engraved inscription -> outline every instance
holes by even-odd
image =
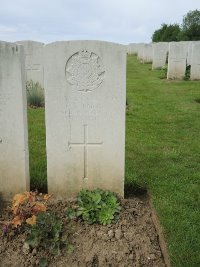
[[[26,70],[29,71],[27,70],[32,71],[41,71],[41,65],[39,64],[29,64],[31,63],[27,64]]]
[[[80,120],[83,122],[80,124],[84,124],[87,123],[87,120],[95,120],[100,117],[103,107],[96,98],[89,101],[86,94],[83,94],[77,95],[70,99],[70,101],[69,103],[66,99],[66,109],[69,110],[70,110],[71,117],[73,121],[76,120]]]
[[[83,180],[88,180],[88,146],[99,146],[103,144],[103,142],[95,143],[88,142],[88,125],[83,125],[84,129],[84,141],[79,143],[80,142],[75,143],[69,142],[68,143],[69,148],[71,148],[71,146],[82,146],[84,149],[84,169]]]
[[[97,88],[101,85],[105,78],[105,71],[104,71],[100,57],[93,52],[88,51],[86,50],[82,50],[72,55],[68,60],[66,64],[65,71],[67,81],[72,85],[76,87],[79,91],[88,92],[93,90]]]

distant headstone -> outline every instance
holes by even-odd
[[[186,69],[186,62],[188,49],[188,45],[187,42],[170,42],[169,47],[168,66],[167,79],[183,79]]]
[[[126,46],[111,43],[96,41],[72,41],[70,42],[57,42],[46,45],[44,49],[44,66],[45,74],[44,83],[46,99],[46,133],[48,184],[48,190],[59,198],[65,198],[74,197],[83,188],[93,189],[100,188],[113,191],[122,196],[124,195],[124,172],[125,138],[126,69]]]
[[[143,60],[144,49],[144,45],[146,44],[142,43],[139,43],[137,47],[138,51],[137,55],[137,59],[141,61],[142,60]]]
[[[151,63],[153,59],[153,49],[152,44],[144,44],[143,48],[143,52],[142,59],[143,63]]]
[[[196,42],[194,41],[195,42],[191,41],[187,43],[189,44],[188,45],[187,60],[187,65],[191,65],[192,53],[193,42],[194,43]]]
[[[153,43],[153,56],[152,69],[159,69],[163,67],[166,63],[167,58],[167,54],[169,50],[169,43],[167,42],[160,42],[156,43]]]
[[[198,43],[193,43],[192,53],[191,60],[191,72],[190,79],[193,80],[200,80],[200,42],[196,42]]]
[[[0,42],[0,193],[3,197],[8,198],[12,197],[14,194],[28,190],[29,190],[29,178],[28,155],[27,121],[27,116],[26,111],[27,107],[26,102],[26,96],[24,74],[24,56],[23,47],[17,45],[13,43]]]
[[[137,44],[135,43],[130,43],[127,47],[127,53],[130,54],[137,54],[138,53]]]
[[[42,57],[43,57],[43,49],[44,43],[33,41],[17,41],[17,44],[23,45],[25,54],[25,75],[26,81],[30,81],[31,80],[35,82],[36,83],[38,82],[41,86],[43,89],[44,83],[44,73]]]

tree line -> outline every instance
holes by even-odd
[[[169,25],[165,23],[161,24],[161,27],[153,33],[152,38],[152,42],[157,42],[184,41],[193,41],[200,40],[200,10],[195,9],[197,10],[191,11],[189,11],[184,17],[183,15],[183,20],[181,25],[177,24],[169,24]]]

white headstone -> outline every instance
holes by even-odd
[[[38,82],[41,86],[43,89],[44,83],[44,78],[43,59],[42,61],[43,53],[43,49],[44,43],[33,41],[17,41],[17,44],[23,45],[24,46],[25,56],[25,73],[26,81],[30,81],[31,80],[35,82],[36,83]]]
[[[45,71],[44,80],[46,100],[46,132],[48,187],[49,192],[53,192],[58,198],[65,198],[74,197],[83,188],[93,189],[100,188],[111,190],[122,196],[124,193],[124,169],[125,147],[125,118],[126,86],[126,47],[118,44],[98,41],[72,41],[68,42],[57,42],[46,45],[44,49],[44,69]]]
[[[169,50],[169,43],[167,42],[159,42],[157,43],[153,43],[153,56],[152,69],[159,69],[163,67],[166,64],[167,54]]]
[[[198,43],[193,44],[192,52],[191,63],[191,72],[190,79],[193,80],[200,80],[200,42],[196,42]]]
[[[138,60],[143,60],[144,46],[146,44],[142,43],[139,43],[137,47],[138,51],[137,56]]]
[[[186,42],[170,42],[169,47],[168,66],[167,79],[183,79],[186,69],[186,61],[187,57],[188,45]]]
[[[143,51],[142,59],[143,63],[151,63],[153,59],[153,51],[152,44],[144,44]]]
[[[27,114],[26,95],[24,73],[24,56],[23,47],[15,44],[4,42],[0,42],[0,193],[6,198],[10,198],[14,194],[28,190],[29,190],[29,178],[28,155],[27,121]]]
[[[135,43],[130,43],[128,46],[128,51],[127,49],[128,54],[137,54],[138,53],[137,44]]]
[[[188,46],[187,61],[187,65],[191,65],[192,53],[193,42],[194,43],[196,42],[190,41],[192,42],[187,42],[189,43]]]

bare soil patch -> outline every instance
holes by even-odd
[[[88,225],[79,220],[74,220],[70,221],[66,219],[65,210],[70,202],[50,202],[49,209],[54,210],[62,220],[64,225],[64,232],[74,247],[74,252],[68,253],[65,248],[60,256],[53,257],[45,251],[35,249],[31,250],[24,245],[25,237],[25,233],[21,233],[9,240],[4,237],[0,237],[0,267],[27,267],[38,266],[39,258],[46,257],[49,261],[48,267],[75,267],[79,266],[92,267],[138,267],[142,266],[153,267],[162,267],[167,266],[164,255],[159,242],[160,238],[157,227],[155,227],[155,216],[148,198],[146,197],[133,197],[130,199],[125,199],[121,201],[122,205],[122,209],[119,220],[116,224],[112,224],[107,226],[93,225]],[[8,219],[9,214],[6,209],[1,208],[0,221]]]

